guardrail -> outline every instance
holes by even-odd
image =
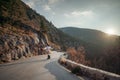
[[[92,80],[120,80],[120,75],[112,73],[98,69],[90,67],[80,64],[77,63],[67,59],[65,57],[61,56],[59,60],[59,62],[67,68],[71,70],[71,71],[76,69],[77,71],[79,67],[80,70],[78,74],[83,75],[81,76],[85,76],[91,79]]]

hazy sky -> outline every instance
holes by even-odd
[[[72,26],[83,28],[87,28],[101,30],[105,32],[109,29],[111,29],[113,30],[115,34],[119,34],[120,36],[120,0],[21,0],[23,1],[27,4],[37,12],[42,15],[46,17],[46,19],[47,19],[53,23],[57,28],[63,27]]]

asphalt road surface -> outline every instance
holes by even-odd
[[[4,64],[0,64],[0,80],[84,80],[82,79],[81,79],[64,69],[62,66],[57,63],[57,61],[59,57],[62,53],[53,51],[51,55],[50,53],[51,57],[51,59],[49,60],[45,59],[47,58],[47,55],[34,56],[34,57],[23,59],[9,63]]]

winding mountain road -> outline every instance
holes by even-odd
[[[46,60],[47,55],[34,56],[34,57],[23,59],[9,63],[4,64],[0,64],[0,80],[83,80],[85,79],[81,79],[64,69],[62,66],[57,63],[57,61],[59,57],[62,53],[53,51],[51,55],[51,59],[50,60]]]

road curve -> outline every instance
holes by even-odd
[[[29,58],[25,59],[23,59],[9,63],[5,64],[0,64],[0,80],[82,80],[71,73],[62,68],[57,62],[58,59],[61,53],[59,52],[57,52],[53,51],[51,55],[51,59],[50,60],[46,60],[47,55],[42,55]]]

